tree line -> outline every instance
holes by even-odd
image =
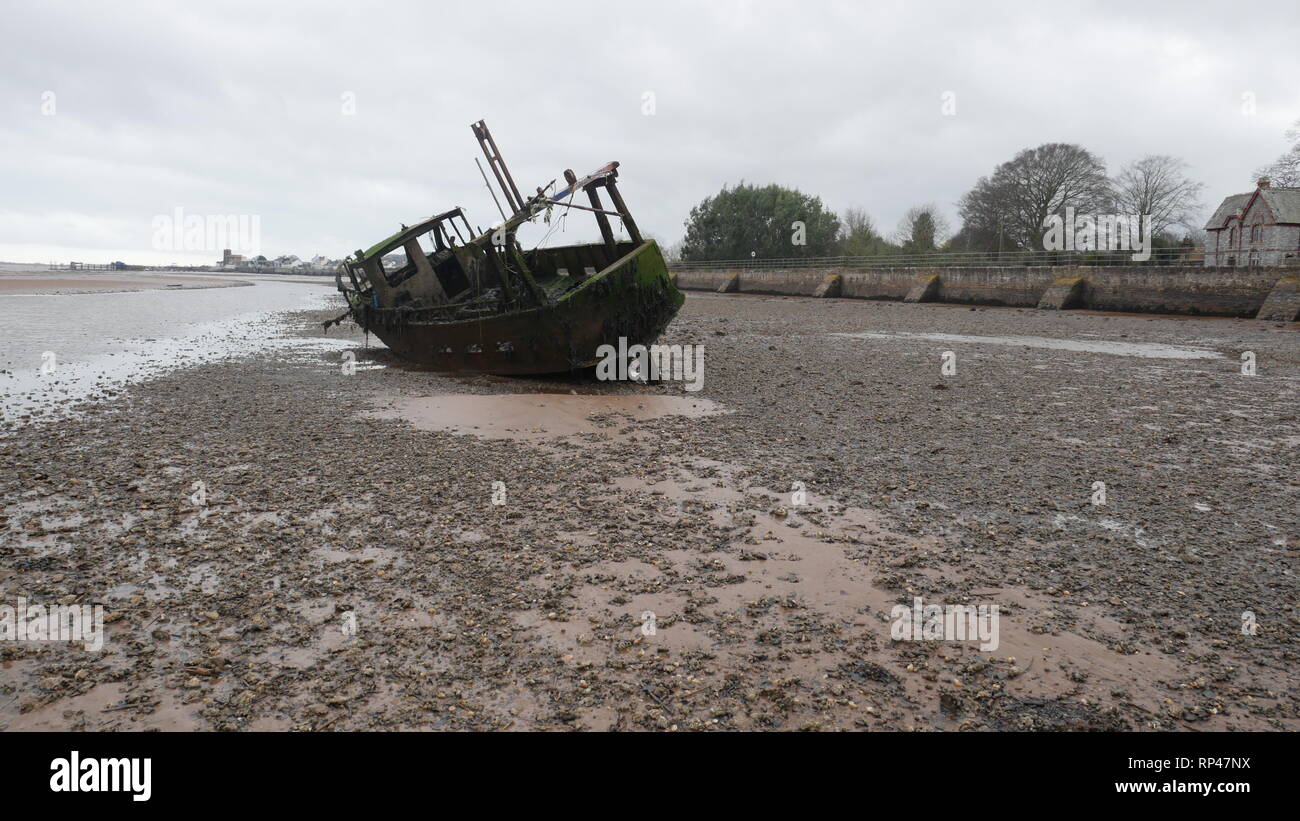
[[[1112,178],[1100,156],[1074,143],[1048,143],[1021,151],[982,178],[956,203],[961,225],[955,232],[933,202],[910,207],[894,230],[886,235],[863,208],[852,207],[837,215],[817,197],[778,184],[726,186],[691,209],[684,238],[669,254],[686,261],[909,254],[944,252],[1043,251],[1044,221],[1071,208],[1078,214],[1150,215],[1154,248],[1200,245],[1204,236],[1197,218],[1203,211],[1203,184],[1190,178],[1187,163],[1171,155],[1147,155],[1124,166]],[[1295,144],[1276,161],[1257,170],[1257,176],[1269,176],[1274,186],[1300,186],[1300,124],[1299,120],[1285,135]]]

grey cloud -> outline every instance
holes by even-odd
[[[1148,152],[1183,156],[1207,187],[1207,206],[1248,187],[1251,171],[1283,151],[1282,131],[1300,115],[1300,63],[1294,41],[1300,18],[1295,3],[1263,3],[1244,15],[1214,3],[1121,4],[831,3],[342,3],[224,3],[195,5],[31,3],[6,9],[9,44],[0,56],[0,258],[20,259],[39,249],[148,249],[151,219],[181,205],[190,214],[260,214],[264,252],[339,255],[369,244],[402,223],[460,203],[478,224],[490,224],[496,212],[472,161],[478,150],[467,124],[486,117],[522,188],[545,184],[568,166],[581,173],[614,158],[623,162],[625,194],[643,229],[672,242],[691,206],[726,183],[776,181],[819,195],[831,208],[865,207],[886,230],[913,204],[934,200],[955,219],[955,202],[976,179],[1021,148],[1055,140],[1081,143],[1103,156],[1111,169]],[[588,239],[595,230],[575,217],[564,237]],[[41,116],[41,93],[56,92],[57,115]],[[1251,118],[1239,110],[1244,92],[1254,93],[1259,111]],[[956,94],[957,116],[941,115],[943,92]],[[341,115],[343,93],[355,93],[357,115]],[[655,93],[655,116],[642,115],[642,94]]]

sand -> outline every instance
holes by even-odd
[[[182,289],[229,287],[241,286],[246,283],[216,278],[188,276],[175,276],[113,272],[5,272],[0,273],[0,295],[23,294],[52,294],[135,291],[167,288]]]

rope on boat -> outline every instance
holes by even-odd
[[[323,330],[328,331],[331,326],[340,324],[344,320],[352,315],[352,309],[350,308],[339,316],[331,320],[329,320],[323,323]]]

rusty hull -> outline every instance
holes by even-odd
[[[630,344],[651,344],[676,314],[685,298],[670,279],[661,253],[654,240],[643,241],[603,270],[592,275],[548,305],[502,314],[452,322],[421,319],[419,309],[362,307],[357,317],[362,326],[376,335],[401,358],[444,371],[515,375],[561,373],[594,365],[601,344],[617,345],[621,336]],[[582,252],[582,245],[535,251],[539,255],[553,254],[556,259]],[[545,256],[535,262],[545,266]]]

